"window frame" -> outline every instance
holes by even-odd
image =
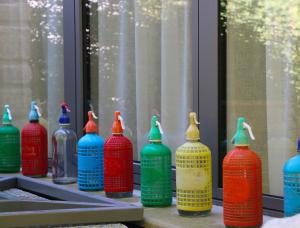
[[[223,157],[220,156],[220,141],[226,138],[226,103],[226,71],[226,35],[221,37],[220,33],[225,32],[225,28],[221,25],[220,16],[220,0],[192,0],[192,32],[193,58],[192,62],[193,86],[193,108],[198,113],[198,117],[201,123],[200,127],[201,133],[201,141],[210,147],[212,154],[213,198],[213,203],[217,205],[222,205],[223,195],[223,191],[219,184],[222,177],[222,163]],[[66,40],[64,49],[68,56],[65,55],[65,80],[71,83],[65,84],[65,98],[70,103],[70,107],[74,110],[72,114],[72,125],[79,137],[82,135],[82,128],[83,124],[86,119],[85,114],[89,108],[90,94],[90,57],[86,49],[89,45],[89,31],[85,31],[89,26],[89,8],[85,7],[88,0],[79,1],[73,0],[68,1],[64,1],[64,38]],[[279,217],[283,217],[283,198],[264,194],[263,199],[264,214]],[[140,161],[134,161],[134,184],[136,189],[140,189]],[[176,194],[176,172],[175,167],[172,167],[172,175],[173,193]],[[74,24],[71,23],[71,18],[73,18]],[[65,18],[66,14],[69,18]]]

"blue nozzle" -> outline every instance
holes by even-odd
[[[70,124],[70,119],[67,113],[71,111],[69,109],[67,103],[63,102],[61,105],[61,115],[59,119],[59,123],[62,124]]]
[[[40,112],[39,111],[39,107],[38,109],[37,103],[36,101],[32,101],[31,104],[31,109],[29,115],[29,121],[38,121],[41,116]]]

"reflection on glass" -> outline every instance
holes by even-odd
[[[89,37],[91,45],[87,48],[91,56],[91,83],[92,103],[99,112],[100,131],[105,137],[110,136],[114,110],[121,111],[126,123],[127,128],[125,134],[131,138],[134,144],[135,151],[134,155],[135,159],[139,159],[141,147],[146,143],[150,120],[153,114],[159,114],[164,130],[164,143],[170,146],[173,150],[184,142],[184,133],[187,127],[188,114],[192,109],[192,75],[191,66],[192,62],[191,55],[192,51],[191,38],[191,14],[192,0],[152,0],[148,1],[138,0],[133,1],[125,0],[100,0],[98,1],[89,1],[88,7],[90,11],[90,26],[86,31],[91,33]]]
[[[236,120],[240,116],[244,116],[252,126],[256,139],[252,144],[252,149],[258,152],[262,159],[263,165],[263,193],[282,196],[282,168],[285,161],[295,153],[297,138],[299,137],[300,121],[299,113],[300,109],[300,44],[300,0],[275,0],[271,1],[243,0],[227,0],[227,13],[221,13],[221,19],[227,20],[227,134],[229,143],[234,133]],[[232,145],[227,145],[229,150]]]
[[[63,23],[62,0],[4,0],[0,2],[0,104],[1,108],[4,104],[10,104],[14,118],[15,125],[22,128],[27,121],[31,100],[37,100],[43,115],[41,123],[47,126],[51,136],[56,125],[59,112],[59,105],[63,97],[63,37],[62,39]]]

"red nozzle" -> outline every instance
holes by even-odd
[[[66,102],[62,102],[61,105],[62,109],[63,108],[68,112],[72,111],[70,110],[68,104]]]
[[[112,133],[115,134],[119,134],[117,135],[123,134],[123,129],[122,124],[120,119],[121,115],[122,114],[118,111],[116,111],[114,115],[114,120],[112,128]]]
[[[97,125],[94,121],[94,118],[93,113],[94,112],[90,111],[88,113],[88,121],[84,128],[85,132],[88,133],[96,133],[97,131]]]

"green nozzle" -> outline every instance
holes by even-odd
[[[11,124],[12,120],[11,111],[10,113],[9,105],[4,105],[3,111],[3,115],[2,122],[4,124]]]
[[[151,123],[151,128],[149,134],[148,133],[148,138],[151,143],[151,141],[154,142],[161,142],[161,137],[162,139],[160,128],[159,130],[159,125],[157,124],[158,122],[158,118],[155,114],[152,118]]]
[[[237,130],[234,136],[233,137],[232,141],[235,146],[248,146],[249,144],[249,137],[247,133],[247,129],[244,127],[244,123],[246,123],[246,122],[245,118],[241,117],[237,119]]]

